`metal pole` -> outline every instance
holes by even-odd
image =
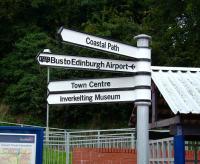
[[[185,146],[184,139],[183,130],[181,125],[176,125],[176,135],[174,137],[174,163],[177,164],[185,164]]]
[[[46,139],[48,142],[49,138],[49,105],[47,102],[47,107],[46,120]],[[47,85],[48,85],[50,78],[50,69],[51,68],[47,67]],[[47,97],[49,93],[49,92],[47,88]]]
[[[66,164],[69,164],[70,162],[70,132],[67,132],[66,130],[64,131],[65,137],[65,145],[66,159]]]
[[[97,134],[98,132],[98,148],[100,148],[100,131],[98,130]]]
[[[149,121],[149,106],[144,104],[145,105],[139,104],[138,103],[137,110],[137,164],[148,164],[149,162],[149,127],[148,129]]]
[[[69,164],[70,162],[70,132],[65,132],[67,133],[67,137],[66,140],[67,138],[66,143],[66,164]]]
[[[49,141],[49,105],[47,102],[47,106],[46,121],[46,141]],[[51,68],[47,67],[47,86],[50,80],[50,69]],[[43,53],[51,53],[50,49],[45,49],[44,48]],[[47,97],[49,93],[49,92],[47,88]]]
[[[148,102],[139,101],[134,104],[137,106],[137,164],[148,164],[149,162],[149,107],[151,103],[149,102]],[[145,53],[145,48],[146,50],[149,46],[149,41],[151,38],[151,37],[147,35],[142,34],[135,37],[134,37],[137,41],[137,47],[141,49],[141,51]],[[149,86],[151,86],[151,77],[150,75],[145,78],[149,81]],[[149,61],[149,69],[152,69],[150,68],[151,64],[151,61]],[[149,91],[150,96],[151,98],[151,91]],[[150,53],[149,59],[151,59],[151,55]],[[142,63],[141,66],[142,68]]]

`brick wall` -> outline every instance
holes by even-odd
[[[136,151],[133,149],[129,149],[111,148],[74,148],[73,151],[73,164],[136,164]],[[185,159],[189,162],[185,162],[188,164],[192,162],[194,163],[195,157],[195,152],[193,151],[188,150],[186,151],[185,152]],[[197,152],[198,159],[200,162],[200,151]],[[162,154],[161,152],[160,156]]]
[[[134,164],[134,163],[136,164],[136,154],[135,150],[131,149],[127,149],[109,148],[74,148],[73,151],[73,164]]]
[[[193,150],[186,150],[185,152],[185,156],[186,164],[190,164],[195,163],[194,160],[195,162],[195,151]],[[200,151],[197,151],[196,154],[197,158],[196,156],[196,160],[198,160],[198,162],[196,161],[198,163],[200,163]]]

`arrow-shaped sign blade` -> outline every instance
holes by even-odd
[[[113,53],[117,54],[134,58],[139,59],[150,59],[150,50],[146,48],[141,54],[140,51],[141,51],[139,48],[126,44],[98,37],[94,36],[88,34],[75,31],[63,28],[62,26],[58,31],[58,33],[61,37],[61,39],[64,43],[65,42],[77,45],[102,51]]]
[[[135,89],[137,90],[127,91],[116,91],[100,92],[96,92],[80,93],[76,93],[58,94],[49,94],[47,100],[49,104],[81,104],[92,103],[119,102],[134,102],[139,101],[150,102],[151,100],[151,90],[149,89]]]
[[[137,69],[138,61],[132,61],[114,60],[108,59],[90,58],[86,57],[70,56],[60,55],[45,53],[41,53],[37,56],[37,60],[39,64],[45,66],[60,67],[78,69],[84,69],[93,70],[104,71],[123,72],[135,73],[138,72],[145,72],[150,73],[149,64],[148,60],[143,62],[143,67],[138,67],[140,69]]]
[[[130,89],[129,90],[137,88],[150,88],[151,84],[151,79],[148,77],[151,75],[134,75],[136,76],[128,77],[120,77],[108,78],[104,78],[84,79],[69,80],[61,81],[52,81],[48,84],[48,88],[49,92],[72,92],[92,90],[126,90]]]

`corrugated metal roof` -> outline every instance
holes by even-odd
[[[184,113],[200,113],[200,68],[195,68],[173,67],[159,67],[153,66],[151,67],[152,71],[152,78],[154,82],[163,96],[166,101],[171,109],[175,115],[177,112]]]

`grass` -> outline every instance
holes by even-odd
[[[57,150],[49,148],[44,148],[43,153],[43,163],[46,164],[46,163],[51,164],[66,164],[66,152],[63,150]],[[72,154],[70,151],[70,157],[69,164],[72,164]]]

